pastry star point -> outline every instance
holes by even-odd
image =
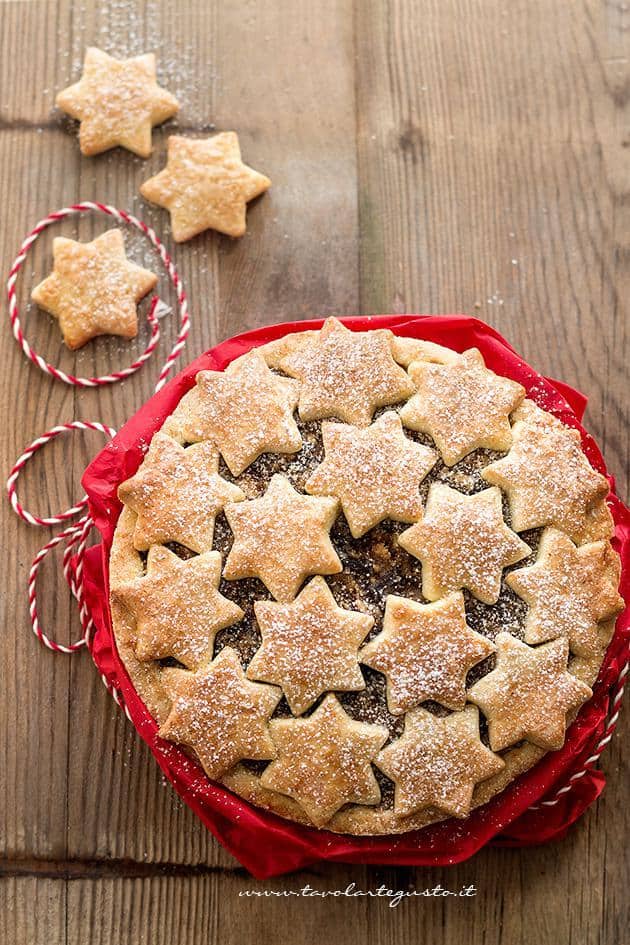
[[[238,136],[233,132],[223,132],[206,139],[193,139],[172,135],[168,140],[167,165],[162,171],[142,184],[140,191],[144,198],[170,211],[173,237],[176,242],[185,241],[210,228],[233,237],[240,237],[246,232],[246,204],[267,190],[272,183],[269,179],[242,162]]]
[[[508,747],[523,738],[549,751],[560,749],[564,742],[568,713],[576,709],[592,695],[591,689],[568,671],[568,641],[560,638],[536,647],[529,646],[503,631],[496,638],[497,658],[495,669],[472,686],[468,693],[469,700],[479,706],[487,718],[490,744],[495,751]]]
[[[333,694],[328,694],[317,709],[307,718],[271,720],[270,729],[277,753],[276,759],[266,768],[261,777],[262,786],[294,798],[316,826],[324,826],[345,803],[373,805],[380,801],[380,790],[371,765],[388,736],[387,729],[382,726],[354,721],[344,710]]]
[[[466,351],[452,363],[439,364],[422,361],[411,362],[409,374],[418,389],[401,411],[402,422],[410,428],[432,436],[447,466],[452,466],[473,450],[483,448],[502,451],[508,449],[511,443],[511,430],[509,416],[525,396],[525,389],[515,381],[495,374],[486,367],[481,353],[475,348]]]
[[[151,153],[152,147],[151,135],[152,127],[173,116],[178,110],[178,102],[170,93],[157,85],[155,59],[153,53],[119,61],[93,46],[86,50],[82,77],[79,81],[58,93],[56,103],[59,108],[80,122],[79,138],[81,151],[87,156],[95,155],[114,147],[121,146],[146,159]]]
[[[218,592],[221,573],[221,554],[211,551],[186,560],[181,559],[167,548],[156,545],[149,550],[146,575],[114,588],[111,594],[135,616],[136,626],[135,655],[140,661],[155,660],[172,657],[192,669],[211,656],[215,637],[218,631],[239,621],[243,616],[242,609]]]
[[[402,401],[413,392],[413,384],[407,374],[395,361],[392,354],[392,333],[385,329],[377,329],[366,332],[352,332],[335,318],[329,318],[311,344],[290,354],[281,361],[281,369],[301,380],[299,407],[300,416],[306,420],[334,417],[356,426],[368,426],[376,408]]]
[[[308,493],[319,495],[334,495],[338,497],[353,537],[359,538],[380,521],[387,518],[409,523],[416,521],[422,513],[419,485],[438,459],[435,451],[406,437],[398,413],[388,410],[368,427],[360,428],[347,424],[324,422],[322,426],[325,457],[306,483]]]
[[[169,436],[158,431],[153,437],[149,450],[142,464],[134,475],[119,486],[118,497],[138,515],[134,530],[134,546],[139,550],[147,550],[151,545],[174,541],[199,553],[212,549],[215,516],[229,503],[241,502],[245,497],[241,489],[218,475],[218,454],[213,444],[208,442],[195,444],[185,449]]]
[[[484,603],[496,603],[500,594],[503,569],[527,556],[531,549],[504,523],[500,490],[495,487],[467,496],[441,483],[433,483],[430,488],[423,519],[399,535],[400,546],[422,561],[422,595],[434,601],[448,592],[466,588]]]
[[[31,297],[36,304],[57,318],[66,345],[73,350],[79,348],[98,335],[111,334],[131,339],[137,335],[137,304],[157,283],[157,275],[130,262],[126,255],[122,232],[118,229],[111,229],[90,242],[83,243],[58,236],[53,242],[53,272],[33,289]]]
[[[343,609],[337,604],[324,578],[317,576],[310,581],[293,602],[286,604],[258,600],[254,605],[255,615],[262,634],[262,643],[249,665],[247,672],[248,678],[277,684],[282,688],[293,715],[300,715],[308,709],[321,694],[329,690],[346,691],[366,688],[357,660],[357,650],[373,624],[373,618],[361,613]]]
[[[259,498],[226,506],[225,513],[234,535],[234,542],[225,564],[224,577],[231,580],[247,577],[259,577],[279,602],[292,601],[304,579],[312,574],[333,574],[342,570],[342,565],[328,535],[338,511],[338,502],[335,498],[306,496],[297,492],[282,474],[274,474],[265,494]]]
[[[503,760],[480,741],[478,712],[475,706],[467,706],[463,710],[444,717],[438,717],[420,707],[413,709],[406,714],[403,735],[383,749],[375,763],[395,784],[394,811],[401,816],[406,816],[429,807],[434,807],[452,816],[462,818],[467,816],[472,805],[473,793],[476,784],[498,773],[504,766]]]
[[[494,645],[486,638],[472,630],[467,624],[463,596],[459,591],[427,605],[391,594],[387,598],[382,632],[367,644],[359,653],[359,660],[386,676],[388,709],[393,714],[400,714],[427,700],[433,700],[452,710],[463,709],[466,701],[466,675],[470,669],[494,651]]]
[[[173,700],[170,713],[159,731],[160,737],[186,746],[194,750],[209,778],[218,779],[242,760],[269,760],[275,756],[275,748],[269,732],[269,720],[281,696],[280,691],[275,687],[246,680],[237,652],[225,646],[212,662],[193,672],[177,669],[162,670],[161,679],[163,687]]]
[[[605,477],[594,470],[582,450],[580,434],[526,399],[516,412],[512,447],[505,457],[487,466],[481,474],[491,484],[500,486],[508,495],[513,529],[520,531],[548,525],[555,526],[572,535],[581,531],[588,523],[590,510],[609,493],[609,484]]]
[[[548,528],[543,532],[536,561],[533,565],[511,572],[507,578],[507,583],[529,606],[525,621],[525,643],[537,644],[560,637],[566,637],[573,652],[580,656],[591,658],[601,653],[600,623],[615,617],[624,607],[624,601],[618,591],[621,566],[619,557],[606,540],[589,543],[577,548],[569,537],[556,529]]]
[[[181,435],[190,442],[210,440],[215,443],[232,474],[238,476],[263,452],[294,453],[301,449],[302,439],[293,415],[298,396],[295,382],[272,374],[259,351],[253,350],[235,362],[225,371],[201,371],[196,378],[196,398],[187,395],[189,407],[180,420]]]

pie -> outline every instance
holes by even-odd
[[[209,776],[246,800],[292,821],[339,833],[359,835],[404,833],[447,818],[464,819],[565,741],[566,729],[589,698],[624,601],[619,594],[620,560],[613,547],[608,481],[587,460],[578,434],[529,398],[520,383],[492,372],[477,349],[460,352],[426,342],[397,338],[388,330],[353,331],[332,317],[317,331],[290,334],[239,356],[223,371],[202,371],[153,439],[140,466],[119,486],[120,514],[110,557],[111,608],[117,646],[132,682],[159,726],[158,739],[179,745]]]

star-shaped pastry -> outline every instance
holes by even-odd
[[[519,384],[507,378],[498,376],[486,368],[483,357],[474,347],[464,352],[453,364],[438,364],[421,361],[412,362],[408,372],[418,391],[401,410],[401,418],[406,427],[431,435],[447,466],[452,466],[473,450],[483,448],[501,451],[508,449],[512,440],[509,416],[525,396],[525,389]]]
[[[339,498],[353,537],[358,538],[383,519],[388,518],[405,522],[416,522],[423,512],[418,486],[438,459],[435,451],[406,437],[398,413],[388,410],[369,427],[361,429],[351,425],[329,422],[321,424],[326,459],[314,471],[305,486],[307,492],[318,495],[333,495]]]
[[[163,669],[160,682],[172,700],[171,711],[159,731],[160,737],[186,746],[194,750],[208,776],[213,779],[219,778],[241,760],[269,760],[275,756],[275,748],[269,732],[269,720],[281,696],[280,690],[272,686],[251,682],[246,679],[237,653],[231,647],[224,647],[212,662],[194,672],[173,668]]]
[[[458,818],[466,817],[470,810],[475,785],[498,773],[504,766],[503,760],[480,741],[478,711],[472,705],[462,710],[440,718],[419,707],[406,713],[403,735],[383,749],[375,763],[395,783],[394,811],[403,817],[431,806]]]
[[[493,750],[498,751],[525,739],[547,750],[558,750],[564,743],[568,712],[575,709],[591,696],[591,688],[567,671],[569,648],[566,638],[561,638],[537,647],[531,647],[503,631],[496,638],[497,660],[495,669],[472,686],[468,693],[469,700],[479,706],[487,718],[490,744]]]
[[[393,714],[400,714],[427,700],[434,700],[453,710],[462,709],[466,701],[466,675],[471,668],[494,651],[494,645],[486,638],[472,630],[467,624],[463,595],[459,591],[433,603],[424,605],[413,600],[391,595],[387,597],[382,631],[359,652],[359,661],[386,675],[388,709]]]
[[[165,121],[178,111],[178,102],[170,93],[157,85],[155,57],[152,53],[125,60],[118,60],[95,48],[87,48],[81,80],[57,94],[56,103],[59,108],[80,122],[79,142],[82,153],[91,156],[117,146],[123,147],[142,157],[149,157],[152,149],[152,127]]]
[[[507,456],[489,465],[483,470],[482,475],[488,482],[499,486],[507,493],[510,504],[512,526],[517,532],[551,524],[570,534],[585,528],[592,505],[607,495],[609,488],[607,480],[593,469],[582,450],[580,434],[526,399],[515,415],[516,422],[513,428],[513,444]]]
[[[601,638],[598,624],[612,618],[624,608],[624,602],[618,591],[621,566],[619,557],[607,541],[597,541],[577,548],[568,536],[558,530],[549,528],[543,532],[535,565],[511,572],[506,579],[510,587],[530,605],[525,621],[525,643],[536,644],[560,637],[568,639],[571,650],[578,655],[589,658],[601,654]]]
[[[424,516],[421,521],[402,532],[398,540],[403,548],[422,561],[422,593],[428,600],[436,600],[451,591],[467,588],[476,597],[485,603],[495,603],[499,599],[503,568],[527,557],[531,549],[505,524],[502,514],[501,494],[498,488],[492,488],[467,496],[441,483],[433,483],[430,488]]]
[[[226,505],[225,512],[228,522],[234,534],[234,542],[225,564],[224,577],[230,580],[249,577],[258,577],[278,601],[285,602],[293,600],[304,579],[311,574],[331,574],[341,572],[342,566],[328,535],[338,510],[338,499],[305,496],[295,491],[288,480],[280,474],[274,474],[263,497],[241,503]]]
[[[359,426],[368,426],[376,408],[402,401],[413,392],[414,387],[408,375],[395,361],[392,355],[392,333],[384,328],[365,332],[352,332],[336,319],[330,317],[324,324],[317,339],[313,343],[286,356],[281,362],[282,370],[302,381],[299,403],[299,414],[305,420],[334,417]]]
[[[314,577],[293,602],[285,604],[262,601],[254,603],[255,615],[262,634],[262,644],[251,661],[247,670],[248,678],[277,684],[282,688],[293,715],[300,715],[308,709],[321,694],[329,690],[345,691],[365,689],[365,682],[357,662],[357,649],[373,625],[373,618],[364,614],[343,609],[336,602],[323,577]]]
[[[245,498],[244,493],[236,486],[218,475],[218,454],[215,446],[208,442],[195,444],[185,449],[169,436],[157,431],[153,437],[148,453],[136,474],[119,486],[118,497],[138,515],[134,531],[134,548],[144,551],[154,544],[177,542],[198,553],[212,549],[215,516],[229,503],[239,502]]]
[[[97,335],[110,334],[133,339],[137,334],[137,303],[157,284],[157,275],[130,262],[126,255],[122,231],[113,228],[87,244],[61,237],[53,240],[53,272],[33,289],[31,297],[36,304],[57,318],[66,345],[71,349],[77,349]]]
[[[270,728],[277,755],[261,776],[261,786],[293,797],[318,827],[326,824],[338,809],[348,803],[371,805],[380,802],[380,790],[371,765],[389,735],[385,726],[357,722],[349,717],[333,694],[328,694],[314,713],[307,718],[271,720]]]
[[[261,353],[254,349],[233,363],[226,371],[200,371],[195,378],[197,395],[194,399],[188,393],[187,408],[180,416],[179,429],[186,441],[212,440],[216,444],[232,474],[238,476],[263,452],[293,453],[301,449],[302,439],[293,415],[298,399],[297,385],[290,379],[277,377],[267,366]]]
[[[224,132],[206,139],[192,139],[179,136],[169,136],[167,148],[167,165],[162,171],[142,184],[139,190],[144,198],[170,211],[173,238],[177,242],[183,242],[210,228],[233,237],[240,237],[246,232],[246,204],[267,190],[272,183],[269,179],[242,162],[238,136],[233,132]]]
[[[171,656],[193,670],[212,656],[214,640],[218,631],[239,621],[243,616],[242,609],[218,592],[222,562],[221,555],[215,551],[210,551],[187,560],[182,560],[167,548],[155,544],[148,552],[146,575],[114,588],[111,594],[132,613],[136,621],[135,655],[141,661],[162,659]]]

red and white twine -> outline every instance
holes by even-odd
[[[32,630],[42,645],[56,653],[71,654],[85,647],[90,650],[94,625],[84,598],[83,583],[84,557],[91,530],[94,524],[89,514],[85,514],[70,523],[60,532],[52,537],[37,553],[31,565],[28,578],[28,604]],[[39,570],[45,558],[60,544],[65,544],[62,562],[62,571],[71,593],[77,602],[82,630],[82,634],[75,642],[65,645],[51,638],[42,628],[38,612],[37,581]],[[92,430],[101,432],[111,439],[117,433],[114,429],[98,422],[84,421],[72,421],[54,427],[32,442],[14,464],[7,482],[7,492],[12,506],[17,515],[29,524],[40,527],[67,523],[86,508],[88,500],[85,496],[75,505],[56,515],[41,517],[23,507],[18,498],[16,486],[20,473],[35,453],[49,442],[63,433],[73,430]],[[130,717],[121,694],[104,675],[100,674],[104,684],[118,705]]]
[[[626,661],[622,668],[613,688],[607,724],[603,734],[595,746],[592,753],[584,762],[583,766],[579,771],[572,774],[565,785],[556,791],[554,795],[548,800],[543,800],[528,809],[536,810],[557,805],[562,799],[564,795],[571,791],[572,787],[592,770],[599,760],[602,753],[611,740],[618,723],[624,691],[630,666],[630,661]]]
[[[101,386],[121,381],[135,373],[150,357],[157,346],[160,335],[156,310],[159,300],[154,298],[147,317],[151,327],[151,335],[146,349],[132,364],[106,375],[85,378],[72,375],[49,363],[33,349],[24,335],[20,320],[15,287],[18,275],[27,257],[28,251],[41,233],[51,225],[69,216],[94,211],[105,214],[140,231],[148,239],[158,255],[176,294],[180,318],[180,328],[176,341],[161,370],[155,390],[160,390],[174,364],[185,346],[190,326],[186,293],[176,268],[167,250],[152,228],[128,212],[106,204],[85,201],[55,211],[38,222],[24,240],[10,270],[7,282],[7,295],[11,325],[14,336],[26,356],[45,373],[69,385],[89,388]]]

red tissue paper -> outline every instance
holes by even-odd
[[[148,745],[169,782],[217,839],[257,878],[262,879],[303,868],[318,861],[396,865],[442,866],[467,860],[488,843],[517,846],[542,843],[562,837],[602,791],[606,780],[602,771],[588,769],[554,805],[532,807],[546,798],[556,800],[556,793],[584,764],[604,732],[612,693],[628,656],[630,614],[628,606],[619,619],[591,697],[568,730],[563,749],[550,753],[506,789],[463,821],[451,819],[403,835],[354,837],[303,826],[253,806],[212,781],[178,747],[159,738],[156,724],[134,689],[117,653],[109,607],[108,562],[111,543],[121,506],[117,496],[118,485],[137,471],[152,436],[194,383],[197,372],[203,369],[221,370],[246,351],[291,332],[320,328],[322,319],[271,325],[236,336],[201,355],[141,408],[91,463],[83,476],[90,512],[103,540],[88,550],[84,565],[84,594],[96,628],[91,652],[101,674],[121,692],[134,726]],[[430,341],[461,351],[474,346],[481,350],[488,367],[525,385],[529,397],[581,433],[584,451],[594,468],[606,475],[605,464],[596,443],[580,424],[587,398],[563,383],[543,377],[528,365],[499,333],[475,318],[460,316],[385,316],[341,318],[349,329],[389,328],[397,335]],[[613,543],[623,560],[622,595],[630,600],[630,512],[614,494],[614,482],[611,477],[610,507],[617,527]]]

